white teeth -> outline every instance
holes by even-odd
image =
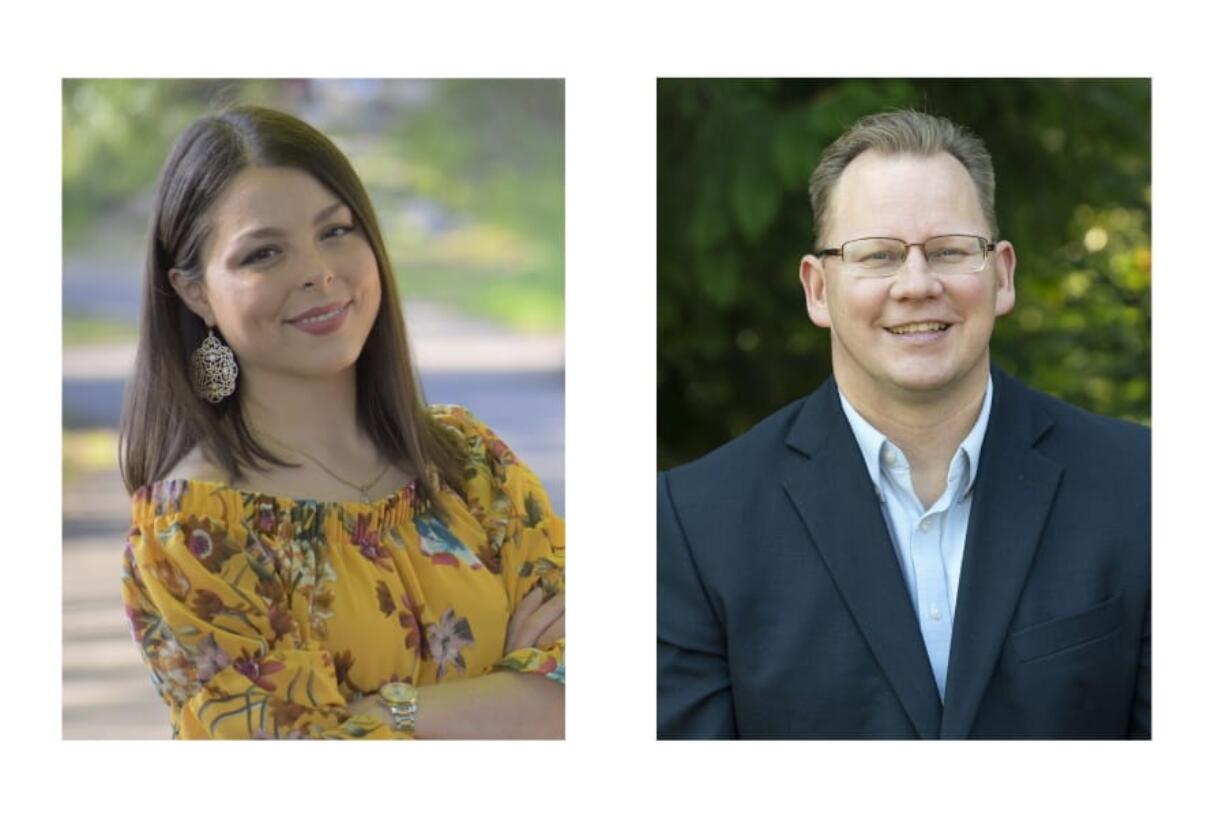
[[[949,325],[945,323],[937,322],[923,322],[919,323],[913,323],[887,329],[893,334],[908,334],[935,331],[940,331],[946,329]]]
[[[299,320],[295,322],[302,324],[323,322],[332,319],[341,313],[345,309],[345,305],[333,311],[320,315]]]

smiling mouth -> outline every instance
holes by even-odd
[[[318,314],[309,317],[294,319],[287,322],[292,324],[303,325],[312,325],[326,322],[335,318],[341,314],[349,306],[349,302],[345,302],[329,312]]]
[[[952,325],[944,322],[929,321],[904,324],[893,327],[886,327],[887,332],[897,335],[905,335],[935,332],[942,332],[948,329]]]

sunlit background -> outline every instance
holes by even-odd
[[[767,80],[671,79],[657,82],[658,271],[658,465],[667,468],[694,458],[740,434],[768,414],[815,389],[830,373],[829,335],[808,322],[797,272],[800,259],[813,245],[807,181],[823,150],[860,116],[893,108],[914,108],[954,119],[982,137],[993,155],[997,178],[996,206],[1001,236],[1017,247],[1016,308],[997,322],[992,344],[993,361],[1029,384],[1095,412],[1147,423],[1150,416],[1150,84],[1148,79]]]
[[[492,428],[540,475],[557,511],[564,514],[563,453],[564,92],[561,80],[64,80],[63,88],[64,590],[64,737],[168,737],[166,706],[158,699],[127,633],[119,595],[119,570],[130,508],[116,466],[116,432],[124,385],[134,358],[146,232],[156,177],[174,139],[196,117],[234,103],[267,105],[293,113],[327,134],[351,160],[371,195],[390,253],[428,401],[464,404]]]

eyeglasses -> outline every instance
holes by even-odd
[[[899,239],[878,237],[861,238],[846,242],[838,249],[823,249],[816,252],[817,257],[839,256],[852,274],[858,277],[888,277],[894,275],[905,263],[910,246],[922,247],[928,266],[938,274],[973,274],[982,271],[986,265],[988,252],[994,250],[996,245],[979,236],[961,235],[944,235],[931,238],[921,243],[907,243]]]

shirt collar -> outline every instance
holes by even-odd
[[[993,384],[991,374],[989,373],[985,395],[981,409],[974,425],[959,447],[967,454],[969,465],[965,490],[962,495],[964,497],[969,494],[974,484],[993,399]]]
[[[859,414],[839,389],[838,392],[840,402],[861,452],[876,494],[881,498],[881,457],[889,439]],[[990,412],[994,389],[991,374],[989,373],[984,399],[976,421],[954,454],[955,460],[959,453],[965,453],[968,464],[964,490],[959,498],[964,498],[971,491],[975,479]]]
[[[838,390],[839,399],[862,455],[877,496],[881,498],[881,454],[887,441],[886,437],[859,414],[851,405],[842,392]]]

